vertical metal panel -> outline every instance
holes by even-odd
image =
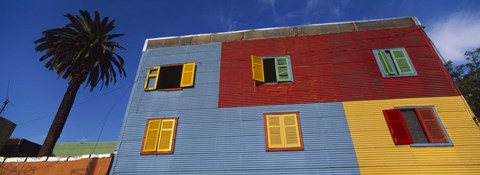
[[[362,174],[392,174],[479,174],[480,170],[480,135],[477,127],[473,122],[468,113],[468,109],[462,104],[461,96],[453,96],[449,97],[415,98],[383,100],[344,102],[344,106],[354,145],[358,161]],[[431,105],[435,108],[442,123],[451,139],[454,146],[450,147],[412,147],[408,145],[403,145],[395,146],[393,142],[383,115],[382,110],[405,106],[424,106]]]
[[[143,75],[149,67],[157,65],[179,63],[178,59],[197,63],[197,75],[194,88],[186,88],[180,91],[155,91],[143,92],[143,85],[144,77],[140,77],[134,87],[120,138],[118,150],[111,173],[116,174],[264,174],[292,173],[297,174],[316,174],[320,173],[335,174],[359,174],[358,166],[343,108],[341,103],[323,103],[248,107],[226,108],[218,108],[220,61],[221,48],[220,44],[208,44],[210,45],[187,46],[183,48],[168,48],[147,50],[143,57],[139,70],[139,75]],[[305,151],[265,152],[263,112],[284,112],[299,111],[305,147]],[[140,155],[140,151],[146,122],[148,118],[179,116],[174,155]]]
[[[365,31],[271,39],[228,42],[222,44],[222,59],[220,81],[219,107],[229,107],[252,106],[330,102],[421,97],[452,96],[459,95],[455,88],[451,85],[449,75],[445,73],[442,63],[427,40],[420,26],[406,28]],[[250,55],[265,56],[290,55],[293,74],[295,82],[288,84],[255,86],[251,76],[251,66],[249,61]],[[375,60],[372,50],[382,48],[405,48],[419,76],[392,78],[383,78]]]

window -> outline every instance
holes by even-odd
[[[268,83],[276,83],[291,82],[293,81],[293,77],[291,72],[291,68],[290,61],[288,56],[270,57],[264,58],[252,55],[251,58],[252,69],[252,73],[253,79],[259,82]]]
[[[417,75],[412,63],[411,62],[405,49],[403,48],[395,48],[393,49],[381,49],[373,50],[376,59],[383,76],[386,77],[411,76]]]
[[[266,151],[286,151],[303,150],[304,148],[300,125],[298,112],[293,113],[270,113],[264,114],[265,127],[265,131]]]
[[[191,87],[194,85],[195,69],[195,63],[185,63],[187,64],[175,65],[156,66],[148,69],[147,73],[144,87],[145,91],[150,91],[160,89],[175,89],[187,87]]]
[[[142,154],[172,154],[174,149],[175,140],[176,134],[176,127],[178,118],[158,118],[156,119],[149,119],[147,122],[141,153]]]
[[[395,145],[402,145],[421,146],[452,146],[451,142],[443,126],[432,107],[418,107],[410,108],[405,108],[383,110],[384,115]]]

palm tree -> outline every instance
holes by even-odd
[[[117,71],[120,77],[126,77],[126,73],[124,69],[124,61],[122,57],[114,51],[118,48],[124,50],[126,49],[118,43],[111,40],[124,35],[122,34],[109,34],[115,27],[114,20],[109,21],[108,17],[101,19],[99,12],[95,12],[94,20],[86,10],[80,10],[80,15],[74,15],[68,14],[64,16],[68,18],[70,23],[60,28],[56,28],[44,31],[42,37],[34,42],[36,46],[35,50],[44,54],[40,57],[40,61],[46,61],[45,67],[50,71],[54,71],[58,74],[58,78],[62,77],[67,80],[69,84],[41,149],[38,156],[50,156],[56,143],[60,136],[73,104],[77,93],[82,83],[85,83],[85,87],[89,86],[91,91],[100,84],[102,89],[103,85],[108,86],[109,82],[116,82]]]

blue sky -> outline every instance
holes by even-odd
[[[65,142],[80,141],[116,141],[119,134],[128,100],[145,39],[150,38],[262,28],[346,21],[375,19],[408,16],[417,16],[444,57],[459,63],[463,60],[464,51],[480,47],[480,1],[440,0],[419,1],[395,0],[361,1],[345,0],[325,1],[306,0],[284,1],[280,0],[242,1],[213,0],[205,1],[192,0],[160,1],[115,1],[111,0],[97,1],[20,1],[0,1],[0,54],[0,101],[4,100],[7,94],[7,85],[10,80],[9,95],[10,102],[2,116],[18,124],[13,136],[28,139],[41,144],[48,131],[50,124],[68,85],[64,79],[57,79],[56,74],[47,70],[39,60],[41,53],[35,52],[33,41],[41,37],[41,32],[47,29],[64,26],[68,21],[63,15],[68,13],[77,14],[79,9],[93,11],[98,10],[103,15],[109,16],[117,21],[114,33],[123,33],[127,35],[115,41],[122,43],[128,50],[119,52],[125,58],[126,64],[127,78],[121,79],[115,84],[101,90],[80,89],[66,125],[59,141]]]

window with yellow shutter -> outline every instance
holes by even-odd
[[[142,147],[141,154],[172,154],[174,150],[175,141],[177,124],[178,118],[158,118],[154,119],[148,119],[145,131]]]
[[[292,69],[291,71],[290,57],[288,56],[264,57],[260,57],[252,55],[251,54],[252,77],[255,82],[272,84],[283,83],[293,82]]]
[[[194,63],[184,63],[186,64],[169,65],[155,66],[148,69],[145,81],[144,87],[145,91],[160,90],[181,90],[182,88],[193,87],[194,85],[195,74],[196,64]]]
[[[298,112],[285,113],[264,113],[265,131],[265,137],[266,151],[295,151],[304,150],[303,140],[301,130],[299,116]]]

